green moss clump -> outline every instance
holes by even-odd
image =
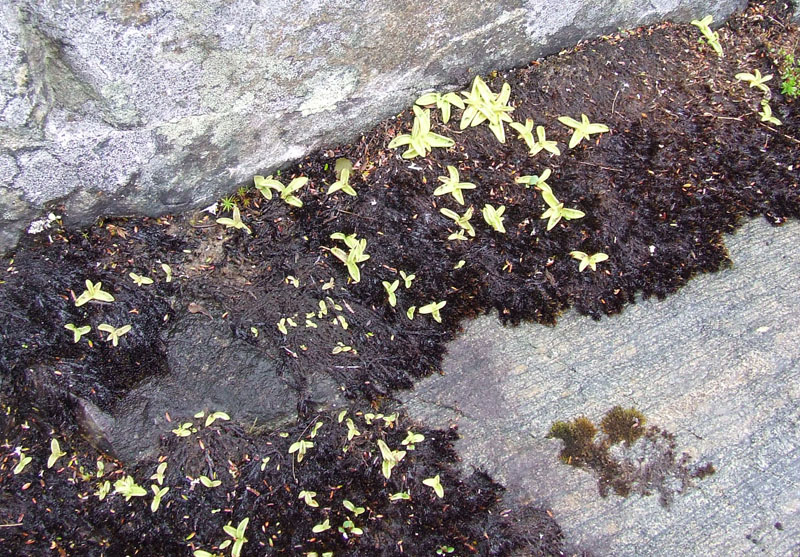
[[[557,421],[552,424],[547,437],[561,439],[565,444],[559,456],[564,463],[577,467],[591,470],[597,474],[599,494],[604,498],[612,492],[625,498],[632,493],[648,496],[657,491],[661,505],[668,506],[675,496],[684,493],[693,486],[693,480],[702,479],[716,472],[711,462],[690,466],[688,454],[679,455],[676,448],[675,435],[655,426],[645,427],[646,419],[642,413],[634,408],[615,406],[604,415],[599,425],[601,435],[592,421],[582,416],[570,421]],[[630,447],[638,441],[637,450]],[[612,446],[623,444],[612,452]]]
[[[549,432],[548,437],[561,439],[565,444],[560,454],[561,460],[568,464],[579,465],[591,460],[594,452],[594,438],[597,433],[597,429],[593,423],[588,418],[581,416],[569,422],[558,421],[553,424]]]
[[[613,445],[623,441],[629,446],[642,436],[645,432],[645,427],[646,419],[644,415],[634,408],[624,409],[620,406],[615,406],[605,414],[600,425],[602,430],[608,438],[608,444]]]

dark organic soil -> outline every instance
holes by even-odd
[[[454,471],[453,432],[433,432],[405,420],[393,427],[356,423],[364,435],[348,442],[334,416],[309,416],[303,403],[288,437],[217,423],[186,440],[165,432],[162,448],[169,464],[165,485],[171,486],[157,515],[148,510],[153,461],[124,469],[149,491],[147,498],[96,497],[95,459],[105,458],[113,484],[124,466],[82,439],[74,409],[82,398],[105,410],[142,379],[167,372],[164,340],[175,314],[201,307],[221,309],[233,334],[270,354],[281,346],[279,366],[301,386],[310,373],[329,373],[358,407],[392,408],[392,393],[439,369],[444,348],[464,319],[496,309],[502,322],[535,321],[550,324],[569,306],[595,318],[621,311],[639,293],[664,297],[697,273],[717,270],[728,262],[722,238],[746,217],[762,215],[774,224],[800,216],[798,103],[779,95],[778,49],[797,50],[798,35],[783,4],[754,5],[720,30],[725,58],[698,43],[694,26],[665,24],[584,43],[568,53],[486,80],[494,91],[509,82],[515,122],[532,118],[563,151],[558,158],[543,152],[531,158],[510,127],[502,146],[485,126],[458,130],[459,110],[447,125],[433,112],[433,131],[454,138],[457,146],[406,162],[386,146],[393,136],[410,131],[411,111],[379,125],[357,142],[316,153],[280,173],[283,182],[303,174],[310,183],[298,193],[304,204],[299,210],[251,191],[236,196],[252,235],[224,229],[206,214],[108,221],[82,232],[56,229],[25,240],[0,271],[0,387],[2,391],[0,478],[0,547],[13,554],[187,554],[189,546],[210,551],[227,537],[221,526],[250,517],[242,555],[335,551],[339,555],[431,555],[441,546],[453,546],[457,554],[501,555],[522,547],[527,554],[558,554],[561,546],[559,529],[542,509],[504,511],[498,502],[502,488],[480,473],[463,479]],[[454,224],[439,212],[441,206],[464,212],[451,198],[431,196],[449,164],[458,167],[462,180],[479,184],[465,195],[477,236],[465,242],[447,241]],[[550,185],[560,201],[587,214],[546,232],[541,193],[514,183],[516,176],[540,173],[550,167]],[[329,252],[332,232],[354,233],[368,241],[359,283],[349,283],[345,267]],[[429,438],[407,455],[388,482],[381,474],[377,438],[396,449],[410,427]],[[736,73],[756,70],[773,75],[771,107],[782,127],[761,123],[757,114],[762,93],[733,78]],[[74,344],[64,324],[132,324],[117,348],[97,338]],[[570,131],[555,119],[584,113],[612,130],[567,150]],[[352,159],[357,196],[325,195],[338,157]],[[306,318],[327,295],[340,306],[349,328],[312,315],[317,328],[304,327]],[[101,282],[117,301],[73,306],[86,278]],[[317,419],[324,423],[306,460],[292,463],[287,446],[308,434]],[[479,214],[485,203],[505,206],[506,235],[491,231]],[[397,308],[389,307],[382,281],[396,281],[399,269],[417,276],[410,288],[399,287]],[[579,272],[572,250],[609,254],[595,271]],[[423,314],[408,320],[406,308],[444,300],[441,325]],[[53,435],[69,453],[52,469],[44,468]],[[216,472],[224,484],[212,491],[186,478]],[[447,494],[440,501],[421,480],[440,473]],[[365,534],[346,538],[336,530],[348,514]],[[320,509],[308,508],[297,496],[301,489],[317,491]],[[132,271],[158,279],[151,287],[137,287],[127,276]],[[389,503],[388,494],[411,488],[412,502]],[[341,506],[345,497],[368,510],[356,518]],[[21,474],[13,474],[20,449],[33,459]],[[282,335],[275,324],[287,316],[299,324]],[[332,529],[315,536],[310,528],[329,516]],[[170,265],[176,280],[165,282],[161,262]],[[352,349],[333,355],[337,342]],[[263,473],[259,461],[272,457]]]

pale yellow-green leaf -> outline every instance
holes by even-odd
[[[423,484],[431,487],[439,498],[444,498],[444,489],[442,485],[440,480],[440,476],[438,474],[432,478],[428,478],[423,480]]]
[[[130,272],[129,275],[134,282],[137,286],[143,286],[153,284],[154,280],[148,277],[139,275],[133,272]]]
[[[205,427],[207,427],[214,423],[218,419],[226,421],[230,420],[230,416],[226,413],[221,411],[217,411],[207,416],[205,423]]]
[[[51,453],[48,459],[47,468],[52,468],[59,459],[67,454],[66,452],[62,451],[59,443],[57,439],[53,438],[50,443]]]
[[[73,339],[74,343],[79,342],[82,336],[90,332],[91,330],[91,326],[87,325],[86,326],[78,327],[71,323],[65,324],[65,328],[73,333]]]
[[[32,461],[32,457],[26,455],[23,450],[19,450],[19,458],[18,462],[13,469],[13,474],[17,475],[24,471],[25,467]]]

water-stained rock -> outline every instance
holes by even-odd
[[[337,385],[327,378],[312,377],[301,379],[281,374],[276,362],[275,352],[236,338],[225,320],[200,313],[186,312],[173,327],[169,335],[167,353],[169,370],[165,375],[150,378],[126,394],[112,411],[115,421],[110,433],[115,455],[125,461],[138,460],[156,449],[160,435],[172,435],[171,430],[200,411],[225,411],[235,422],[255,428],[278,428],[295,420],[302,402],[306,410],[334,407],[341,399]]]

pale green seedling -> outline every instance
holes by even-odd
[[[132,476],[127,475],[114,483],[114,490],[115,492],[124,496],[126,501],[128,501],[133,497],[141,497],[147,494],[146,490],[137,484]]]
[[[560,155],[561,153],[556,141],[548,141],[546,138],[546,133],[543,126],[536,126],[537,140],[535,141],[533,137],[533,127],[534,123],[532,119],[527,118],[525,125],[513,121],[510,126],[517,131],[520,139],[524,140],[530,151],[530,155],[534,156],[543,150],[547,151],[554,155]]]
[[[515,130],[518,134],[519,139],[521,139],[525,142],[532,154],[533,154],[534,143],[533,132],[534,121],[528,117],[524,125],[518,122],[512,122],[509,124],[511,128]]]
[[[760,70],[755,69],[753,73],[742,72],[735,75],[735,79],[747,82],[751,88],[757,88],[763,92],[768,94],[771,90],[764,84],[773,78],[772,73],[765,76],[761,76]]]
[[[462,215],[461,215],[447,208],[441,208],[440,211],[443,215],[453,220],[461,229],[459,232],[464,231],[470,235],[468,236],[475,237],[475,231],[470,222],[470,220],[473,215],[473,208],[471,207]],[[449,236],[447,240],[460,239],[465,239],[462,232],[460,236],[458,232]]]
[[[251,229],[246,225],[244,223],[241,218],[241,214],[238,206],[234,206],[232,216],[232,218],[224,217],[216,219],[216,223],[223,225],[227,228],[233,228],[239,230],[244,230],[248,234],[252,234]]]
[[[482,210],[482,214],[485,221],[492,229],[499,233],[506,233],[503,223],[504,217],[502,216],[505,211],[505,206],[502,205],[496,209],[490,204],[486,204]]]
[[[431,92],[423,95],[416,100],[415,104],[422,106],[427,106],[434,105],[441,111],[443,124],[449,121],[451,113],[451,104],[461,109],[465,108],[464,102],[457,93],[451,92],[442,95],[435,92]]]
[[[99,485],[95,494],[100,501],[104,500],[106,496],[110,493],[111,489],[111,485],[110,481],[106,480]]]
[[[354,436],[360,436],[361,432],[356,428],[352,419],[347,417],[346,424],[348,429],[347,433],[347,437],[348,441],[352,440]]]
[[[385,478],[389,479],[391,476],[392,469],[402,461],[406,454],[406,451],[399,451],[391,450],[383,440],[378,440],[377,443],[382,455],[382,471]]]
[[[104,500],[106,496],[110,493],[111,489],[111,482],[107,480],[97,485],[97,489],[94,494],[100,501]]]
[[[281,182],[275,179],[271,175],[267,177],[259,175],[254,175],[254,183],[255,187],[266,199],[271,200],[273,196],[272,190],[275,190],[279,192],[283,190],[284,186]]]
[[[222,484],[221,480],[216,479],[212,479],[205,475],[201,475],[198,479],[203,486],[207,488],[213,488],[217,487]]]
[[[83,335],[88,334],[91,330],[91,326],[87,325],[86,326],[78,327],[71,323],[65,324],[65,328],[73,333],[73,337],[74,343],[78,343]]]
[[[444,185],[438,186],[432,195],[437,196],[451,194],[455,201],[464,206],[464,199],[462,191],[474,189],[477,187],[474,183],[460,182],[459,172],[456,167],[449,165],[447,167],[449,177],[441,176],[437,178]]]
[[[430,314],[434,320],[440,323],[442,322],[441,317],[440,310],[446,305],[446,301],[440,301],[438,302],[432,302],[423,306],[418,309],[418,314]]]
[[[248,541],[244,535],[250,518],[244,518],[235,529],[230,522],[223,527],[224,532],[233,538],[233,545],[231,551],[231,557],[240,557],[243,545]],[[225,540],[219,547],[223,549],[227,548],[231,543],[231,540]]]
[[[170,488],[168,487],[158,488],[160,487],[152,483],[151,488],[154,495],[151,504],[151,512],[155,513],[158,509],[160,505],[162,497],[168,492]]]
[[[692,20],[691,24],[698,27],[703,36],[699,40],[699,42],[704,42],[710,45],[721,59],[724,55],[719,39],[719,34],[711,30],[710,25],[713,21],[713,15],[707,15],[701,20]]]
[[[191,422],[184,422],[175,429],[171,430],[176,436],[181,437],[187,437],[192,434],[197,432],[197,428],[195,428]]]
[[[578,219],[584,217],[585,213],[576,209],[565,208],[563,203],[558,201],[550,189],[542,189],[542,197],[549,208],[541,215],[540,219],[548,219],[547,229],[548,231],[555,227],[561,219],[569,220]]]
[[[65,451],[62,451],[58,440],[54,438],[50,442],[51,453],[48,459],[47,464],[47,468],[52,468],[59,459],[67,454]]]
[[[132,329],[131,325],[125,325],[121,327],[116,328],[109,324],[103,323],[98,326],[98,330],[108,333],[107,341],[111,341],[113,346],[118,346],[120,338],[126,334]]]
[[[400,270],[400,275],[404,282],[404,285],[406,289],[412,288],[411,287],[412,283],[416,276],[415,274],[406,274],[404,270]]]
[[[421,442],[425,440],[425,436],[423,434],[415,433],[409,430],[405,439],[401,443],[402,445],[407,446],[408,450],[414,450],[416,444]]]
[[[338,247],[329,248],[331,253],[346,265],[349,274],[354,283],[360,282],[360,269],[357,265],[367,260],[371,257],[365,251],[367,244],[366,238],[358,240],[355,234],[346,235],[342,233],[333,233],[330,237],[335,240],[343,240],[350,252],[346,252]]]
[[[197,549],[199,550],[194,550],[193,555],[193,557],[224,557],[224,554],[220,553],[213,553],[203,550]]]
[[[302,207],[303,203],[294,193],[306,185],[309,179],[306,177],[298,177],[291,180],[287,186],[271,176],[265,178],[262,176],[255,176],[254,181],[255,187],[262,195],[268,199],[272,199],[272,190],[279,192],[280,198],[289,205],[295,207]]]
[[[355,354],[355,352],[351,346],[347,345],[346,345],[340,341],[338,341],[336,346],[332,349],[332,354],[336,355],[337,354],[353,351]]]
[[[104,302],[113,302],[114,298],[111,294],[102,290],[102,282],[92,283],[92,281],[87,279],[85,282],[86,289],[75,301],[75,306],[79,307],[93,300]]]
[[[395,293],[399,286],[399,280],[396,280],[391,283],[387,281],[382,281],[382,284],[386,291],[388,296],[388,301],[391,307],[395,307],[397,302],[396,294]]]
[[[344,539],[348,539],[348,535],[359,535],[359,536],[363,534],[363,530],[355,525],[353,521],[348,519],[343,522],[342,526],[338,527],[338,531],[343,534]]]
[[[161,462],[158,466],[155,473],[148,479],[152,480],[156,480],[159,485],[163,485],[164,479],[164,474],[167,467],[167,462]]]
[[[556,141],[547,140],[545,130],[543,126],[537,126],[536,130],[537,134],[537,139],[531,151],[531,155],[535,155],[542,150],[546,151],[554,155],[559,156],[561,153]]]
[[[297,453],[296,457],[298,463],[302,462],[302,461],[305,456],[308,449],[313,447],[315,443],[301,439],[291,445],[289,449],[289,454]]]
[[[777,117],[773,116],[772,110],[769,104],[766,100],[762,100],[761,105],[762,109],[759,113],[761,118],[761,122],[771,123],[777,126],[782,125],[782,122]]]
[[[129,275],[136,285],[139,286],[151,285],[154,281],[150,278],[145,276],[139,275],[133,272],[130,272]]]
[[[351,196],[357,196],[357,194],[353,187],[350,185],[349,180],[353,167],[353,163],[347,158],[340,158],[336,160],[335,167],[335,172],[337,179],[329,188],[327,192],[328,195],[340,190]]]
[[[552,191],[550,186],[546,181],[551,176],[551,169],[545,169],[541,175],[527,175],[521,176],[515,179],[515,183],[525,184],[526,188],[533,186],[537,189],[544,191]]]
[[[608,132],[610,130],[606,125],[597,123],[591,123],[589,119],[585,114],[581,114],[581,120],[580,122],[570,117],[564,116],[558,118],[558,121],[574,130],[569,142],[569,148],[573,148],[579,144],[583,139],[590,139],[590,135]]]
[[[306,505],[313,507],[319,507],[319,503],[314,499],[317,494],[315,491],[311,491],[301,490],[298,496],[298,499],[303,499]]]
[[[583,272],[588,266],[592,271],[596,271],[596,264],[600,262],[605,261],[609,258],[607,254],[600,252],[594,254],[590,256],[586,253],[581,251],[571,251],[570,254],[576,260],[580,261],[579,267],[579,271]]]
[[[343,502],[343,506],[355,516],[359,516],[365,512],[365,508],[357,506],[350,501],[345,499]]]
[[[230,421],[230,416],[226,413],[221,411],[217,411],[210,414],[206,419],[205,424],[205,428],[211,425],[217,420]]]
[[[414,105],[413,109],[415,116],[411,134],[402,134],[397,136],[389,143],[388,147],[393,149],[407,144],[410,147],[401,155],[405,159],[410,159],[419,156],[425,157],[434,147],[444,148],[448,148],[456,145],[453,140],[430,131],[430,110],[422,110],[418,107]]]
[[[20,447],[17,452],[18,452],[19,458],[18,462],[13,469],[13,474],[17,475],[24,471],[25,467],[32,461],[32,457],[26,455],[24,451]]]
[[[441,483],[440,476],[438,473],[435,477],[429,478],[423,480],[423,484],[428,486],[432,488],[437,496],[437,497],[442,498],[444,497],[444,489]]]

